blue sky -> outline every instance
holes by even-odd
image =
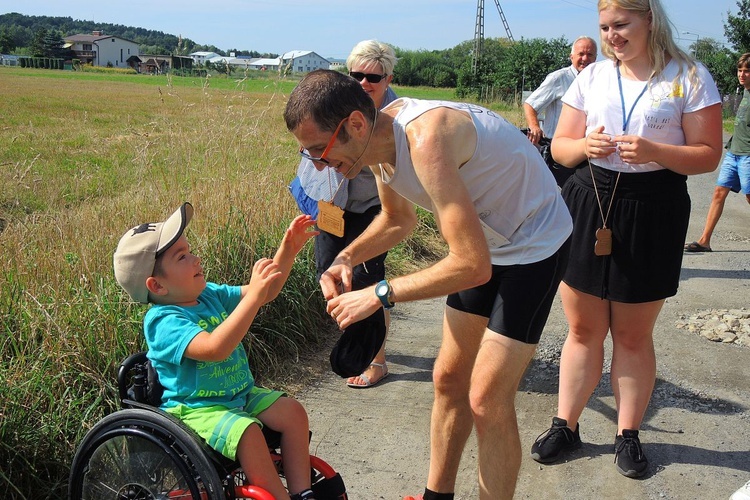
[[[189,38],[199,44],[212,44],[226,51],[233,48],[278,53],[294,50],[312,50],[324,57],[345,58],[354,44],[365,39],[377,39],[404,49],[415,50],[447,49],[474,37],[477,2],[472,0],[382,0],[373,3],[354,0],[168,0],[130,0],[126,2],[69,2],[58,0],[0,0],[0,13],[15,12],[30,15],[68,16],[72,18],[147,28]],[[566,38],[571,41],[580,35],[589,35],[598,40],[596,0],[500,0],[500,5],[514,38]],[[738,14],[737,0],[662,0],[673,24],[675,37],[686,48],[697,39],[710,37],[725,43],[723,25],[728,13]],[[506,32],[494,1],[485,0],[485,37],[505,37]]]

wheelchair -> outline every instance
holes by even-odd
[[[99,421],[86,435],[78,447],[72,463],[69,481],[69,499],[74,500],[157,500],[180,499],[220,500],[236,499],[275,500],[265,489],[249,484],[238,462],[228,459],[209,447],[205,441],[179,420],[158,408],[163,390],[145,352],[139,352],[128,357],[121,364],[118,371],[118,389],[122,408]],[[317,500],[347,500],[346,490],[342,477],[323,459],[310,455],[312,488]],[[263,432],[276,468],[280,476],[284,479],[283,458],[279,450],[280,434],[264,427]]]

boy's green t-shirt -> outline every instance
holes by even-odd
[[[739,106],[735,120],[734,131],[729,151],[736,155],[745,156],[750,155],[750,91],[744,89],[743,98]]]
[[[144,331],[148,347],[147,354],[158,374],[160,383],[164,386],[161,408],[174,407],[183,404],[193,408],[220,405],[229,408],[243,408],[246,402],[246,396],[255,384],[244,348],[240,343],[227,359],[219,362],[201,362],[184,357],[185,350],[194,337],[203,330],[210,333],[229,316],[241,299],[241,287],[208,283],[195,306],[153,305],[144,317]]]

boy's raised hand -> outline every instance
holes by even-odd
[[[282,241],[282,245],[287,245],[288,249],[296,255],[301,250],[309,239],[319,234],[318,230],[310,230],[314,225],[316,221],[309,215],[300,215],[294,218],[286,232]]]
[[[249,285],[250,292],[255,294],[261,302],[265,301],[270,287],[273,282],[281,277],[282,273],[279,269],[279,265],[271,259],[267,258],[262,258],[254,263]]]

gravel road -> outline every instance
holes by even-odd
[[[560,351],[567,327],[559,301],[555,304],[537,353],[527,371],[517,396],[517,412],[524,454],[515,499],[725,499],[750,477],[750,345],[739,343],[712,342],[685,327],[686,319],[699,312],[722,309],[748,312],[750,296],[750,209],[743,196],[731,194],[712,242],[713,253],[685,254],[679,294],[668,300],[656,325],[657,379],[654,393],[640,435],[651,466],[646,476],[638,481],[620,476],[613,464],[613,445],[616,428],[615,405],[609,382],[609,343],[603,377],[580,420],[583,447],[566,463],[542,466],[529,458],[529,449],[536,436],[546,429],[555,413]],[[428,434],[432,394],[431,371],[440,340],[443,299],[398,305],[394,310],[391,335],[388,342],[389,378],[369,389],[348,389],[342,380],[329,372],[300,397],[309,412],[313,432],[312,451],[341,471],[352,500],[397,499],[423,490],[428,468]],[[691,242],[700,235],[717,175],[713,173],[690,178],[689,185],[693,209],[688,237]],[[458,479],[456,499],[478,499],[475,439],[473,435],[465,450]]]

